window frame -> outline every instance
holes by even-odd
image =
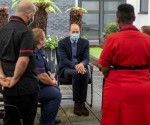
[[[148,9],[147,7],[147,11],[143,11],[142,8],[142,3],[146,1],[144,0],[140,0],[140,10],[139,14],[148,14]],[[148,5],[149,1],[147,0],[148,3],[145,5]]]
[[[108,14],[106,13],[111,14],[117,13],[114,11],[104,11],[104,1],[112,2],[110,1],[114,2],[114,0],[85,0],[78,0],[78,6],[82,7],[82,1],[99,1],[99,10],[97,11],[88,11],[89,14],[99,14],[99,24],[97,25],[90,25],[82,24],[82,27],[85,27],[90,26],[88,27],[93,27],[97,26],[99,29],[98,34],[99,34],[98,38],[99,36],[99,44],[100,42],[101,35],[104,30],[104,14]],[[128,1],[126,0],[115,0],[116,1],[120,2],[121,3],[125,3]],[[91,40],[98,40],[96,39],[88,39]],[[81,35],[83,35],[82,31],[81,30]]]
[[[84,28],[88,26],[91,27],[96,27],[94,26],[98,27],[98,34],[100,34],[100,23],[98,24],[82,24],[82,29],[84,26]],[[99,21],[97,22],[100,22],[100,11],[98,11],[101,9],[99,8],[100,9],[96,11],[97,10],[92,10],[88,11],[87,15],[88,14],[98,14],[99,18]],[[79,0],[79,6],[83,7],[82,6],[82,1],[88,2],[90,0]],[[94,1],[98,1],[99,3],[99,7],[100,7],[100,1],[102,0],[92,0],[94,3]],[[96,40],[98,39],[93,39],[89,38],[89,40]],[[83,35],[83,33],[81,30],[81,35]],[[98,37],[100,37],[99,35]]]

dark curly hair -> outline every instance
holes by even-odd
[[[135,19],[134,7],[132,5],[128,4],[120,4],[118,7],[118,9],[116,15],[119,20],[123,23],[125,24],[129,24],[133,23],[133,22]]]

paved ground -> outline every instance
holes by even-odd
[[[94,69],[93,75],[94,89],[93,106],[91,107],[90,108],[87,104],[87,107],[90,111],[90,115],[88,116],[78,116],[74,115],[73,110],[74,103],[73,102],[71,99],[62,99],[61,105],[59,111],[57,118],[61,119],[62,122],[59,124],[57,125],[97,125],[101,124],[99,123],[101,112],[101,106],[102,88],[102,80],[103,76],[99,74],[99,73],[95,67]],[[68,97],[72,96],[72,93],[71,86],[60,86],[63,97]],[[35,125],[38,125],[39,123],[40,111],[38,110],[37,116],[35,121]],[[90,102],[90,86],[89,84],[88,93],[87,101]]]
[[[96,68],[94,68],[93,77],[94,90],[93,101],[93,105],[91,108],[90,106],[86,104],[86,105],[90,112],[90,115],[88,116],[77,116],[73,113],[73,109],[74,103],[72,100],[73,99],[62,99],[61,105],[59,110],[57,118],[61,119],[62,122],[59,124],[57,125],[99,125],[100,123],[99,124],[101,113],[101,107],[102,89],[102,82],[103,76],[98,72]],[[63,97],[72,97],[72,86],[60,86],[60,87]],[[40,111],[40,109],[38,109],[38,110],[35,121],[35,125],[39,125]],[[90,85],[89,84],[88,90],[88,94],[87,101],[90,102],[90,93],[91,93],[90,89]],[[2,125],[2,119],[0,119],[0,125]]]

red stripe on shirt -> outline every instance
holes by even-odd
[[[26,52],[33,53],[33,50],[20,50],[20,53]]]
[[[36,70],[43,70],[44,69],[45,71],[45,68],[36,68]]]
[[[20,20],[15,18],[12,18],[8,20],[13,21],[21,22],[26,25],[28,25],[26,23]]]

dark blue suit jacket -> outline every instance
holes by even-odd
[[[75,63],[72,62],[72,52],[70,37],[67,37],[59,41],[58,46],[58,52],[60,59],[58,73],[59,76],[61,76],[65,68],[70,68],[74,69],[75,67]],[[83,62],[86,68],[89,62],[89,41],[85,39],[81,38],[80,37],[77,43],[77,57],[79,58],[77,58],[79,62]]]

